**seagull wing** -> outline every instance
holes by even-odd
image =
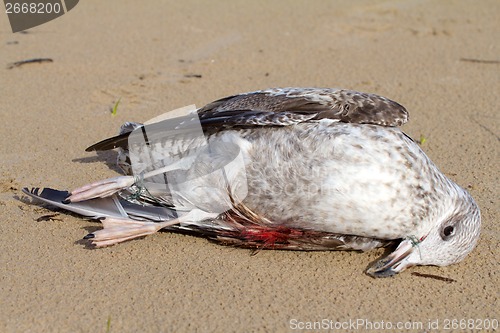
[[[275,126],[286,126],[298,123],[318,120],[326,118],[348,123],[372,124],[384,126],[400,126],[408,121],[408,112],[403,106],[393,101],[381,96],[342,89],[316,88],[275,88],[227,97],[211,103],[197,111],[203,128],[212,127],[222,127]]]
[[[224,130],[271,126],[289,126],[300,123],[317,121],[323,119],[329,119],[340,122],[378,125],[383,126],[400,126],[407,122],[409,117],[406,109],[396,102],[381,96],[344,89],[316,88],[275,88],[226,97],[210,103],[198,110],[196,114],[178,118],[170,119],[144,126],[142,130],[150,135],[156,133],[164,139],[165,132],[170,130],[177,135],[181,134],[183,130],[187,133],[197,126],[201,126],[206,135]],[[112,149],[118,147],[126,148],[130,132],[124,131],[120,135],[104,140],[89,147],[86,151]]]

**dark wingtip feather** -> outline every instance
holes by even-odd
[[[94,151],[100,151],[111,150],[119,147],[123,148],[127,148],[128,144],[128,138],[130,134],[131,133],[125,133],[101,141],[92,145],[85,149],[85,151],[89,152]]]

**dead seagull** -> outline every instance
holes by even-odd
[[[231,96],[213,102],[189,114],[146,124],[126,123],[118,135],[89,147],[87,151],[119,148],[118,164],[127,175],[96,182],[70,192],[35,188],[22,190],[27,194],[56,206],[103,221],[103,228],[84,237],[99,248],[150,234],[162,229],[200,235],[224,244],[257,249],[321,250],[367,250],[394,245],[396,250],[367,269],[368,274],[375,277],[391,276],[413,265],[431,265],[444,266],[460,262],[476,245],[480,232],[480,211],[469,193],[442,174],[415,142],[398,128],[408,121],[408,111],[399,104],[381,96],[342,89],[308,88],[275,88]]]

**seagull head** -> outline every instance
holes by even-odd
[[[392,276],[404,270],[409,267],[417,265],[425,265],[446,266],[460,262],[473,250],[476,245],[479,238],[481,226],[481,221],[479,208],[468,192],[458,187],[457,195],[452,201],[448,210],[442,217],[437,219],[431,230],[426,234],[419,238],[415,236],[409,236],[403,239],[394,252],[376,262],[374,265],[367,270],[367,274],[376,277],[385,277]]]

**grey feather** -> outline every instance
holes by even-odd
[[[115,196],[93,199],[81,202],[71,203],[63,203],[65,199],[69,196],[69,192],[65,191],[61,191],[49,188],[30,188],[23,188],[23,193],[49,204],[81,215],[96,219],[108,217],[119,218],[125,218],[129,217],[139,220],[162,221],[169,220],[177,217],[175,211],[164,207],[139,205]]]

